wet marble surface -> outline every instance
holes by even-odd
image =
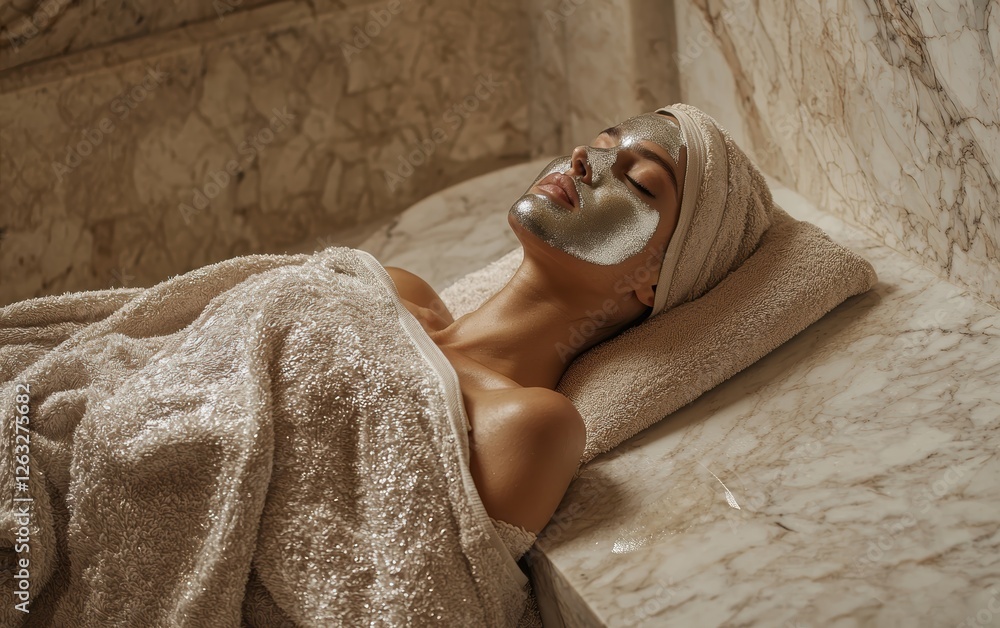
[[[996,1],[781,0],[765,2],[744,0],[687,0],[676,4],[682,99],[715,115],[764,169],[823,208],[866,228],[879,240],[953,282],[968,287],[995,306],[1000,306],[1000,7]]]
[[[760,625],[805,628],[825,626],[956,626],[965,620],[1000,619],[1000,312],[845,222],[772,181],[776,200],[794,217],[810,221],[872,262],[881,280],[870,292],[849,299],[763,359],[619,447],[587,464],[531,554],[532,573],[546,625],[673,626]],[[547,158],[477,178],[424,201],[360,245],[385,263],[414,271],[439,289],[518,246],[506,225],[506,211],[546,163]]]

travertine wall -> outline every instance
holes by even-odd
[[[160,3],[130,3],[148,27],[128,28],[115,3],[87,2],[71,5],[45,28],[27,39],[0,40],[0,216],[0,304],[70,290],[151,285],[169,276],[240,254],[317,248],[371,229],[428,194],[474,175],[529,158],[529,69],[532,32],[523,3],[395,0],[376,2],[228,2],[236,10],[220,14],[212,2],[182,0],[165,12]],[[8,27],[25,18],[7,10],[0,22]],[[77,28],[78,38],[65,41],[65,28]]]
[[[1000,306],[1000,194],[997,189],[1000,170],[1000,4],[994,0],[937,3],[926,0],[684,0],[677,3],[678,53],[682,98],[717,117],[766,170],[825,209],[870,229],[883,241],[995,306]]]

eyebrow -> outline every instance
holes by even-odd
[[[658,154],[640,145],[636,145],[629,149],[660,166],[668,175],[671,179],[678,194],[680,190],[677,178],[672,166]],[[603,130],[600,134],[606,134],[620,142],[621,132],[618,125]]]

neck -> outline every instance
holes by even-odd
[[[523,386],[554,389],[572,360],[591,347],[614,334],[616,329],[597,329],[614,319],[615,309],[602,309],[604,303],[593,296],[568,295],[566,286],[556,286],[526,260],[503,288],[477,309],[461,317],[445,328],[430,335],[439,346],[453,349]]]

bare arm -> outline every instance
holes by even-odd
[[[531,388],[499,393],[496,399],[483,401],[483,407],[474,412],[475,420],[470,437],[471,458],[470,467],[477,489],[490,516],[537,533],[550,521],[577,471],[585,444],[585,429],[583,419],[570,401],[560,394],[547,389]]]

